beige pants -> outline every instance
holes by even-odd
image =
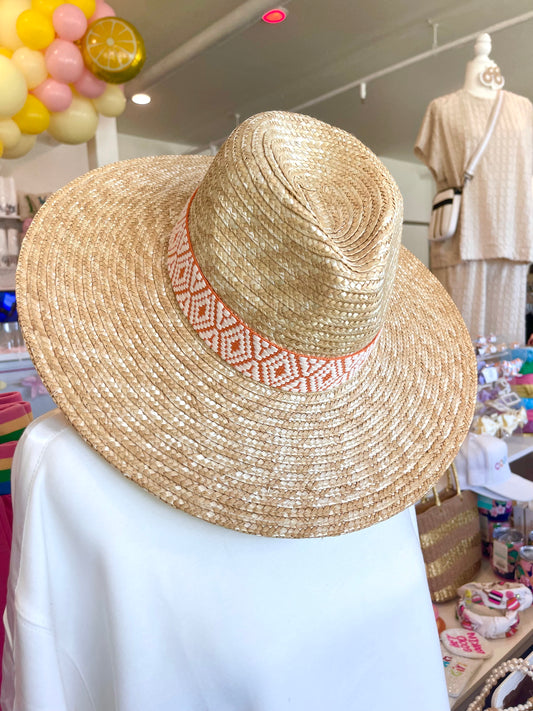
[[[472,338],[493,333],[509,343],[525,343],[525,321],[527,278],[529,264],[502,259],[466,261],[452,267],[436,268],[431,270],[450,294],[462,315]]]

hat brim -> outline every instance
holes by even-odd
[[[199,156],[167,156],[120,162],[87,173],[53,195],[38,212],[23,242],[17,273],[17,298],[20,323],[31,358],[53,399],[82,437],[119,471],[166,502],[204,520],[239,531],[268,536],[313,537],[336,535],[360,529],[396,514],[423,496],[453,460],[471,424],[476,392],[476,362],[463,320],[443,287],[411,253],[402,248],[392,298],[379,342],[362,369],[348,383],[321,393],[295,394],[256,383],[224,362],[197,336],[177,305],[167,271],[168,239],[185,203],[200,182],[212,159]]]
[[[533,500],[533,482],[511,472],[509,477],[503,481],[487,483],[486,486],[467,486],[463,488],[468,488],[481,495],[491,498],[499,497],[503,499],[521,502],[528,502]]]

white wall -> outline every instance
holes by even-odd
[[[162,155],[176,155],[190,151],[193,147],[189,145],[162,141],[143,138],[131,135],[118,133],[118,140],[119,156],[121,160],[139,157]]]
[[[71,146],[44,139],[37,142],[30,152],[20,159],[8,160],[0,160],[0,176],[14,176],[18,192],[42,194],[55,191],[70,181],[89,170],[88,151],[87,144]],[[178,154],[191,150],[189,145],[146,139],[124,134],[118,134],[119,160],[154,155]]]
[[[89,170],[86,144],[73,146],[62,144],[52,145],[38,141],[27,155],[18,159],[0,160],[0,176],[14,176],[18,192],[33,193],[41,194],[55,191],[73,179]]]
[[[402,243],[411,251],[427,266],[428,258],[427,225],[429,221],[431,203],[435,188],[433,177],[427,168],[419,163],[402,161],[385,157],[380,157],[398,184],[404,200],[404,225],[402,237]],[[424,223],[415,225],[408,223]]]

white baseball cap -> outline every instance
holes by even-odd
[[[512,473],[509,465],[507,444],[504,440],[490,435],[469,433],[460,449],[455,461],[460,485],[463,489],[469,489],[485,496],[492,497],[496,495],[502,498],[518,501],[528,501],[533,500],[533,483],[522,477]]]

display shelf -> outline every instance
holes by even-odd
[[[533,452],[533,435],[529,435],[512,435],[504,440],[507,444],[508,450],[508,460],[510,464]],[[514,471],[513,466],[510,470]],[[515,472],[520,474],[522,472]]]
[[[450,698],[450,710],[455,711],[466,711],[467,707],[480,691],[492,669],[504,660],[514,657],[522,656],[533,644],[533,607],[520,613],[520,622],[516,634],[510,638],[487,640],[487,646],[491,648],[493,653],[489,659],[484,660],[466,688],[458,698]],[[445,621],[447,629],[461,627],[455,614],[457,598],[450,602],[437,605],[440,617]],[[488,560],[484,557],[480,573],[475,577],[477,581],[485,582],[501,580],[493,571]]]

